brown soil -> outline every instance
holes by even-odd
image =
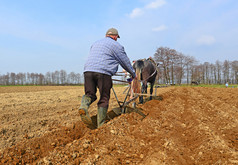
[[[233,88],[177,87],[158,88],[157,91],[158,96],[142,105],[138,105],[138,109],[147,116],[144,117],[136,112],[127,113],[117,116],[110,110],[119,106],[112,92],[108,115],[111,119],[99,129],[89,129],[81,122],[77,112],[83,92],[83,87],[0,87],[0,164],[116,164],[238,164],[238,88]],[[95,122],[97,110],[97,104],[95,101],[90,107],[90,114]],[[125,87],[115,87],[118,98],[122,101],[126,95],[123,92]],[[134,110],[129,107],[128,110]]]

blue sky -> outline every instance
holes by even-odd
[[[90,1],[68,0],[0,0],[0,74],[4,74],[8,72],[29,72],[44,73],[62,69],[70,72],[83,73],[83,67],[92,43],[104,37],[107,30],[112,27],[117,28],[121,37],[118,42],[125,47],[128,57],[132,60],[153,56],[157,48],[162,46],[174,49],[186,55],[195,57],[200,63],[207,62],[215,63],[216,60],[224,61],[225,60],[238,60],[238,0],[122,0],[94,0]]]

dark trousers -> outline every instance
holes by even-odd
[[[97,104],[98,104],[98,107],[108,108],[110,96],[110,91],[112,87],[112,80],[111,76],[105,74],[94,72],[85,72],[84,75],[84,81],[85,95],[89,96],[93,103],[97,98],[96,93],[98,87],[100,94],[100,98]]]

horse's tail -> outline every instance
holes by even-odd
[[[143,67],[144,69],[144,61],[140,60],[136,61],[134,65],[135,67],[136,75],[138,80],[142,80],[142,76],[141,78],[142,72]]]
[[[133,93],[141,93],[141,83],[140,83],[142,78],[141,76],[143,65],[142,65],[139,63],[137,63],[138,61],[135,63],[135,67],[136,75],[137,79],[134,79],[132,83],[132,87]]]
[[[139,68],[136,68],[136,76],[138,80],[141,80],[141,70],[143,69]]]

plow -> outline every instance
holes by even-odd
[[[115,97],[118,104],[118,107],[113,108],[112,111],[118,116],[122,114],[128,113],[135,112],[142,116],[142,120],[141,118],[142,121],[147,115],[143,113],[141,108],[137,108],[136,105],[136,99],[140,96],[147,96],[147,94],[135,93],[132,94],[132,97],[130,97],[130,92],[132,87],[130,82],[125,81],[116,79],[112,79],[113,81],[122,82],[128,84],[128,87],[124,90],[123,94],[126,94],[124,99],[122,100],[124,101],[119,100],[116,93],[115,89],[112,86],[112,90],[113,92]],[[130,102],[131,104],[133,106],[130,106]],[[123,76],[122,74],[121,76]]]

